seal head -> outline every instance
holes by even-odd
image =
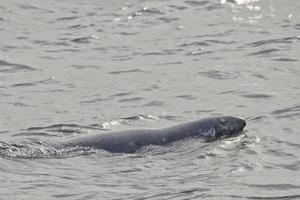
[[[246,125],[246,121],[242,118],[238,117],[226,116],[224,117],[222,117],[218,118],[218,124],[217,122],[214,128],[215,128],[215,138],[217,139],[222,138],[226,136],[234,136],[240,134],[243,130]]]

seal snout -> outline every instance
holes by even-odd
[[[246,125],[246,120],[240,117],[236,118],[238,119],[237,122],[238,124],[241,128],[242,131]]]

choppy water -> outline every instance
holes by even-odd
[[[0,153],[0,199],[296,199],[300,199],[300,137],[299,132],[300,100],[300,0],[219,0],[201,1],[195,0],[177,1],[173,0],[75,1],[0,0]],[[44,149],[40,141],[61,139],[86,134],[101,132],[105,129],[112,130],[134,128],[159,128],[196,119],[219,115],[243,116],[247,121],[247,135],[207,144],[193,139],[179,142],[166,147],[148,147],[134,155],[112,154],[102,151],[87,152],[83,150],[50,156],[49,149]]]

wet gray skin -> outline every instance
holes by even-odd
[[[50,144],[57,149],[62,149],[72,147],[86,147],[104,150],[115,153],[133,153],[142,147],[148,145],[165,145],[175,141],[181,140],[186,138],[197,137],[205,139],[207,141],[212,141],[218,139],[237,135],[241,133],[246,125],[245,119],[236,117],[227,116],[223,117],[212,117],[177,125],[168,128],[158,129],[140,129],[130,130],[111,132],[103,134],[93,134],[75,138],[60,142]]]

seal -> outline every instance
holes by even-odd
[[[142,147],[148,145],[165,145],[182,139],[195,137],[202,138],[207,141],[211,141],[237,135],[241,133],[246,125],[246,121],[243,118],[228,116],[222,117],[212,117],[194,121],[165,128],[159,129],[141,129],[118,131],[114,131],[101,134],[92,134],[61,141],[50,145],[59,150],[67,148],[73,148],[80,147],[87,148],[102,149],[114,153],[134,153]]]

